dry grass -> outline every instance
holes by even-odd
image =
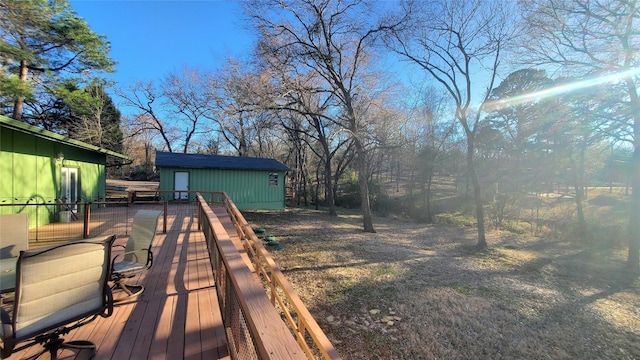
[[[286,249],[271,252],[305,303],[345,359],[475,359],[479,358],[626,359],[640,358],[640,280],[622,270],[625,257],[624,249],[614,246],[593,248],[576,241],[562,241],[495,231],[488,233],[489,251],[475,252],[476,232],[474,228],[442,225],[436,226],[383,218],[375,218],[376,234],[362,233],[360,216],[348,215],[332,218],[321,212],[303,209],[289,209],[283,212],[243,212],[253,226],[266,228]]]

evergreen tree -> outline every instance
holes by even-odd
[[[103,148],[117,152],[122,152],[123,135],[120,128],[121,120],[121,115],[109,95],[105,92],[103,84],[96,82],[83,89],[78,89],[69,84],[60,97],[64,103],[64,110],[61,115],[67,120],[64,126],[64,132],[70,137]]]
[[[106,38],[93,32],[85,21],[77,15],[66,0],[1,0],[0,5],[0,95],[0,104],[6,108],[8,104],[13,104],[12,114],[15,119],[22,120],[25,101],[40,103],[54,102],[46,97],[69,81],[81,84],[83,76],[92,71],[112,71],[115,63],[108,55],[110,45]],[[32,122],[39,122],[36,113],[31,115]],[[41,108],[39,105],[30,108]]]

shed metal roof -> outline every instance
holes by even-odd
[[[39,128],[35,126],[0,115],[0,123],[1,127],[5,127],[11,129],[49,140],[55,142],[77,147],[86,150],[104,154],[131,161],[132,159],[125,155],[106,149],[102,148],[77,140]]]
[[[193,154],[162,152],[157,151],[156,154],[155,167],[195,168],[225,169],[232,170],[251,170],[274,171],[291,171],[287,166],[274,159],[266,158],[243,157],[202,154]]]

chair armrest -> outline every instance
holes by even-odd
[[[105,287],[104,291],[106,307],[105,310],[100,316],[104,318],[111,316],[113,313],[113,304],[114,304],[112,291],[108,284],[105,284]]]
[[[129,254],[133,254],[142,250],[136,250],[138,251],[125,252],[118,254],[117,255],[113,257],[112,261],[112,265],[120,261],[116,261],[123,257]]]
[[[124,245],[112,245],[112,248],[119,248],[126,249],[126,246]],[[114,257],[112,260],[112,264],[114,262],[115,258],[116,258],[121,254],[119,254],[115,256]]]
[[[13,324],[10,316],[8,312],[1,308],[0,309],[0,316],[1,322],[0,337],[3,341],[3,347],[0,351],[1,358],[7,358],[12,354],[15,343],[13,339],[14,335],[13,330]]]
[[[0,317],[2,325],[2,331],[0,334],[2,339],[13,337],[13,328],[11,318],[8,312],[1,308],[0,309]]]
[[[147,259],[146,257],[145,262],[147,264],[147,268],[150,268],[152,264],[153,260],[153,253],[148,249],[142,249],[138,250],[121,253],[113,257],[111,265],[112,270],[113,269],[115,264],[120,261],[119,259],[129,254],[132,254],[144,251],[146,251],[147,255]],[[139,262],[142,263],[142,261]]]

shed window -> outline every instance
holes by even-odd
[[[269,176],[269,185],[272,186],[277,186],[278,184],[278,173],[270,173]]]

